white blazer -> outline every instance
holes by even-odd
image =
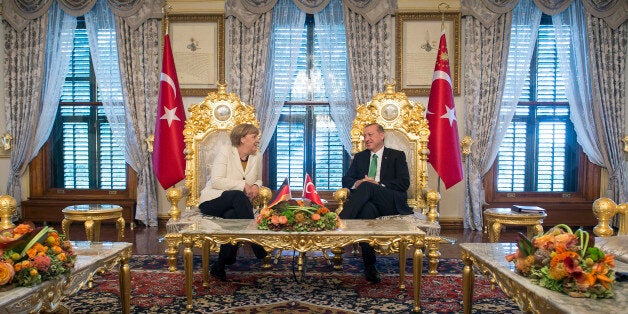
[[[262,185],[262,155],[259,151],[249,156],[246,168],[244,170],[236,147],[229,144],[221,148],[214,158],[212,165],[210,177],[200,194],[199,199],[199,204],[220,197],[223,192],[229,190],[238,190],[243,191],[246,182],[250,185],[257,184],[260,188]]]

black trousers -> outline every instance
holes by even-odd
[[[220,197],[212,200],[203,202],[199,205],[199,209],[202,214],[212,216],[228,219],[254,219],[253,207],[249,199],[243,191],[233,190],[229,190],[222,193]],[[224,265],[229,265],[235,263],[238,246],[230,244],[221,244],[220,251],[218,257],[218,263]]]
[[[379,185],[368,182],[364,182],[352,191],[340,214],[340,218],[345,219],[374,219],[383,216],[399,214],[393,201],[394,197],[391,191]],[[362,252],[363,261],[366,267],[376,263],[376,254],[374,248],[367,243],[361,241],[360,245]]]

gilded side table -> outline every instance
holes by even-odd
[[[62,222],[62,228],[65,235],[69,238],[69,226],[74,221],[84,221],[87,239],[89,241],[99,242],[100,238],[100,223],[104,220],[115,220],[118,231],[118,241],[122,241],[124,237],[124,231],[125,221],[122,215],[122,207],[117,205],[101,204],[83,204],[69,206],[63,209],[64,218]]]
[[[542,221],[548,215],[545,213],[525,213],[513,211],[509,208],[489,208],[484,211],[485,227],[485,232],[488,232],[489,236],[489,242],[494,243],[499,241],[501,230],[503,225],[527,226],[527,236],[530,238],[539,233],[543,232]]]

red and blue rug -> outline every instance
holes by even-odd
[[[270,270],[262,270],[258,260],[239,258],[237,263],[227,268],[228,283],[212,280],[209,287],[203,287],[200,258],[195,255],[194,292],[194,308],[191,313],[410,313],[413,307],[412,284],[412,268],[410,260],[404,280],[407,288],[403,290],[398,288],[398,260],[392,257],[378,257],[377,267],[382,275],[382,282],[373,286],[363,278],[361,258],[347,257],[341,271],[334,271],[321,255],[306,259],[307,274],[305,278],[294,277],[292,256],[286,256]],[[186,303],[182,265],[177,272],[168,272],[166,256],[144,255],[134,255],[131,260],[131,313],[184,313]],[[462,313],[462,261],[454,259],[442,259],[439,265],[439,275],[433,276],[424,275],[421,290],[421,313]],[[75,313],[121,313],[119,298],[117,270],[95,278],[93,288],[82,290],[64,302]],[[473,313],[521,313],[516,305],[497,287],[481,276],[476,276],[473,300]]]

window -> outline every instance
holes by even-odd
[[[276,84],[291,84],[290,92],[284,105],[273,137],[269,146],[269,187],[276,190],[287,176],[293,190],[300,190],[306,173],[310,174],[318,191],[335,190],[341,187],[341,180],[349,162],[349,156],[344,150],[339,138],[337,129],[330,115],[329,105],[325,92],[325,83],[322,77],[320,59],[323,54],[343,62],[347,57],[346,51],[323,51],[318,43],[317,36],[326,36],[325,31],[315,27],[314,15],[307,14],[302,34],[304,39],[297,62],[297,72],[292,82],[283,82],[277,79]],[[278,53],[275,60],[276,70],[281,71],[289,62],[279,59],[285,57]],[[329,69],[338,75],[335,77],[344,77],[346,68]],[[338,26],[340,31],[344,32],[344,27]],[[288,30],[278,30],[279,34],[283,31],[288,33]]]
[[[593,224],[595,220],[591,213],[591,203],[599,196],[600,186],[600,168],[589,162],[577,143],[574,128],[569,118],[569,105],[565,93],[565,88],[558,65],[557,45],[569,45],[568,41],[556,43],[551,17],[543,15],[534,52],[530,64],[530,70],[525,82],[513,119],[500,147],[496,161],[485,177],[486,207],[509,207],[514,204],[534,204],[548,209],[548,216],[544,222],[550,225],[560,223],[585,226]],[[530,25],[523,26],[512,26],[530,28]]]
[[[573,126],[569,118],[569,107],[565,94],[565,87],[560,77],[554,29],[549,16],[544,16],[540,27],[535,51],[530,65],[530,69],[511,124],[500,147],[498,157],[497,192],[572,192],[576,190],[576,182],[579,161],[578,146]]]
[[[87,33],[84,20],[79,19],[74,40],[74,47],[70,62],[70,69],[64,84],[56,120],[51,134],[52,148],[53,187],[71,189],[126,189],[127,182],[126,165],[124,158],[124,152],[114,140],[101,103],[98,100],[98,90],[95,76],[91,61]],[[123,98],[120,89],[118,98]]]

